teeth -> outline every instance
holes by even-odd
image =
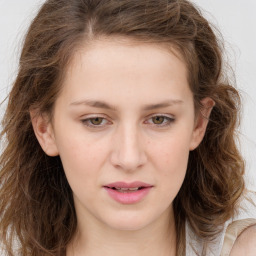
[[[139,189],[139,187],[135,188],[120,188],[116,187],[116,190],[125,191],[135,191]]]

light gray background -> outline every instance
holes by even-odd
[[[237,86],[242,95],[244,104],[240,139],[242,152],[246,160],[246,168],[247,184],[249,188],[256,190],[256,99],[256,18],[256,0],[192,0],[202,8],[204,15],[219,27],[224,37],[229,60],[235,72],[237,80]],[[29,23],[36,13],[43,0],[0,0],[0,101],[6,97],[17,72],[17,62],[25,32]],[[5,104],[0,107],[0,118],[3,113]]]

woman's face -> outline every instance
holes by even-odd
[[[188,85],[186,68],[184,62],[175,54],[162,47],[151,44],[136,43],[127,40],[101,39],[77,51],[66,74],[63,89],[56,102],[53,121],[44,131],[48,135],[39,140],[46,153],[50,155],[60,155],[66,176],[73,192],[78,221],[94,224],[121,230],[137,230],[145,227],[163,218],[169,218],[172,214],[172,203],[183,182],[187,167],[189,151],[194,149],[201,141],[207,121],[195,119],[193,96]]]

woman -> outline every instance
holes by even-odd
[[[1,199],[0,203],[1,221],[1,238],[6,255],[132,255],[241,255],[246,248],[248,254],[254,252],[256,215],[255,196],[250,193],[244,195],[244,164],[236,145],[236,131],[240,102],[238,92],[228,82],[223,71],[221,46],[209,23],[189,1],[85,0],[47,0],[30,26],[22,51],[18,76],[9,97],[9,101],[3,124],[2,138],[6,137],[6,146],[1,158]],[[228,241],[235,229],[238,233]],[[16,247],[12,241],[18,241]]]

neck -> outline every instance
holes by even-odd
[[[173,213],[173,211],[165,213],[155,222],[139,230],[118,230],[102,225],[90,225],[90,223],[83,224],[78,222],[78,230],[67,249],[67,256],[80,256],[84,255],[91,256],[121,256],[119,255],[128,256],[132,255],[135,256],[153,256],[157,255],[162,256],[172,256],[176,255],[176,238],[175,223]]]

